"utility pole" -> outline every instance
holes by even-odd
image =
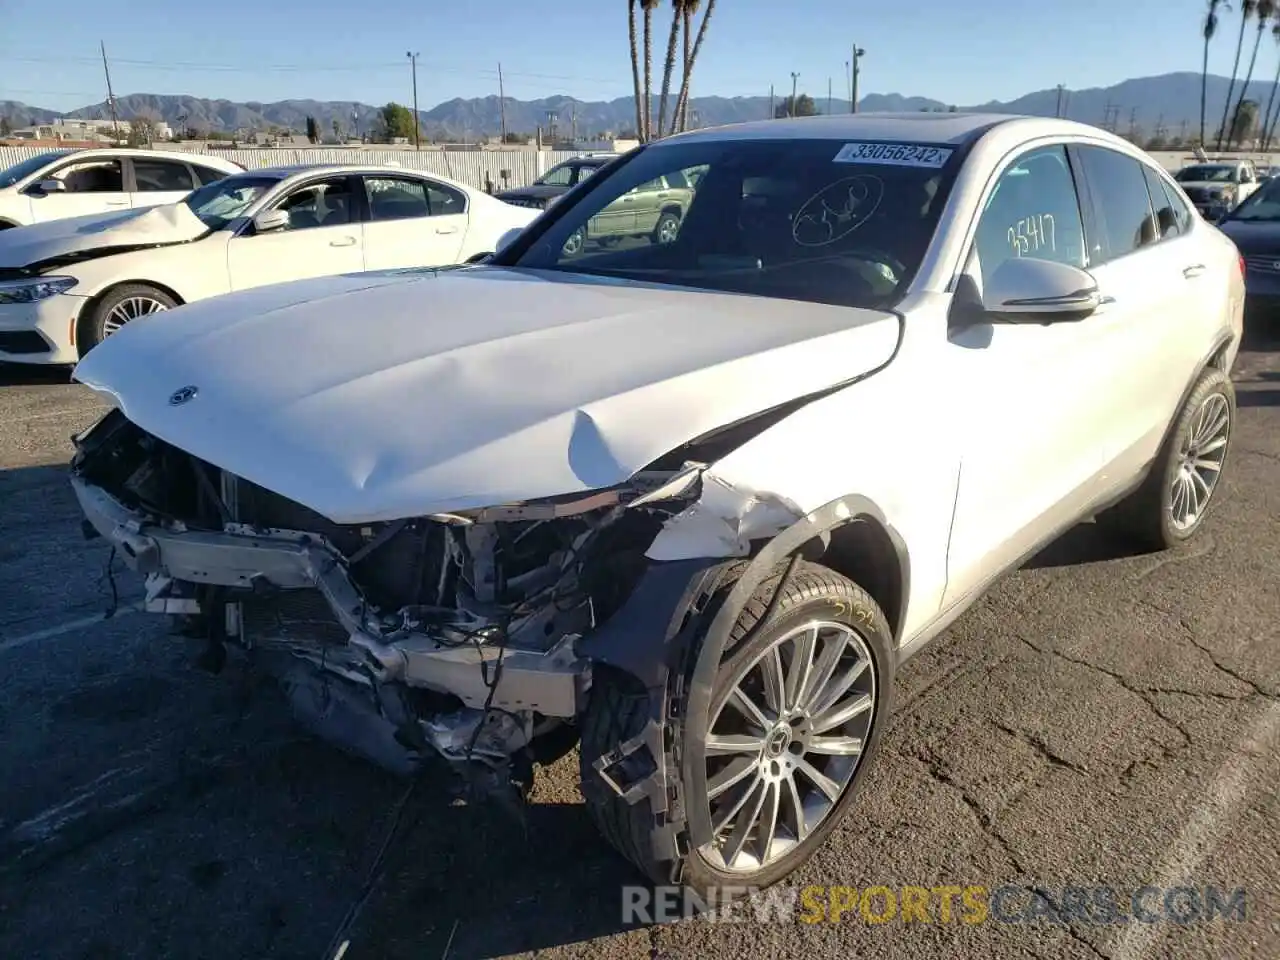
[[[411,62],[413,97],[413,114],[414,140],[415,150],[420,150],[420,119],[418,109],[418,102],[416,78],[416,61],[420,53],[414,52],[407,52],[406,56]]]
[[[845,61],[845,79],[847,86],[847,91],[849,95],[851,106],[852,104],[853,91],[852,88],[852,76],[850,68],[850,61]]]
[[[576,109],[576,101],[571,108],[571,139],[576,149],[578,139],[577,134]]]
[[[557,117],[555,111],[548,111],[546,115],[548,122],[548,139],[550,143],[551,149],[555,150],[557,139]]]
[[[773,119],[775,115],[775,98],[774,87],[771,83],[769,98],[769,111],[768,118]]]
[[[107,89],[107,100],[113,126],[113,135],[116,142],[120,139],[119,134],[118,119],[115,99],[113,94],[104,42],[100,41],[100,46],[103,63]]]
[[[1137,130],[1137,109],[1135,106],[1131,111],[1129,120],[1128,133],[1129,137],[1134,137]]]
[[[798,78],[799,74],[793,71],[791,74],[793,85],[791,99],[788,114],[789,117],[794,117],[796,114],[796,102]]]
[[[507,132],[505,117],[505,98],[501,63],[499,61],[498,68],[500,111],[501,137],[501,143],[505,144]]]
[[[1060,118],[1062,117],[1063,98],[1064,90],[1064,85],[1060,83],[1057,86],[1057,99],[1055,111],[1055,117]]]
[[[860,71],[859,66],[859,61],[866,51],[855,43],[852,49],[851,80],[850,92],[851,106],[851,113],[857,113],[858,86],[859,76]]]
[[[827,115],[832,115],[832,81],[829,76],[828,81]]]

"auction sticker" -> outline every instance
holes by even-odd
[[[875,143],[855,142],[844,144],[832,160],[837,163],[860,163],[932,168],[941,168],[953,153],[952,149],[926,145],[882,142]]]

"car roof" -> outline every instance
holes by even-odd
[[[228,166],[237,170],[242,168],[237,164],[229,159],[188,151],[160,150],[137,148],[105,147],[89,148],[73,148],[61,152],[79,155],[89,158],[101,156],[168,159],[182,162],[209,163],[213,165]]]
[[[663,142],[734,139],[819,139],[848,140],[858,138],[873,140],[907,140],[961,145],[997,124],[1023,118],[1008,114],[917,112],[875,112],[761,120],[701,129],[679,134]]]
[[[247,169],[235,175],[238,177],[252,177],[272,179],[282,181],[296,177],[333,174],[378,175],[388,176],[402,174],[427,178],[473,193],[472,189],[450,178],[431,172],[396,165],[380,164],[354,164],[318,163],[312,164],[282,165]]]

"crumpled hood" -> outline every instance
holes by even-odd
[[[209,228],[182,202],[105,214],[94,214],[39,223],[0,232],[0,268],[22,268],[55,258],[101,249],[105,253],[108,248],[148,246],[191,241],[209,232]]]
[[[492,267],[442,271],[409,270],[289,283],[214,298],[133,322],[88,354],[75,370],[76,379],[113,397],[132,422],[184,450],[342,523],[368,522],[475,508],[612,486],[688,440],[756,413],[858,377],[890,360],[898,342],[898,319],[890,313]],[[171,404],[179,390],[193,397]]]

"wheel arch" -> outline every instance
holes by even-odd
[[[169,285],[149,279],[128,279],[124,280],[113,280],[88,297],[76,320],[75,327],[75,341],[73,345],[79,353],[84,334],[84,327],[103,300],[113,291],[123,286],[136,285],[149,286],[165,294],[174,300],[177,305],[185,304],[187,300]]]
[[[15,221],[6,218],[0,217],[0,230],[15,228],[22,225]]]

